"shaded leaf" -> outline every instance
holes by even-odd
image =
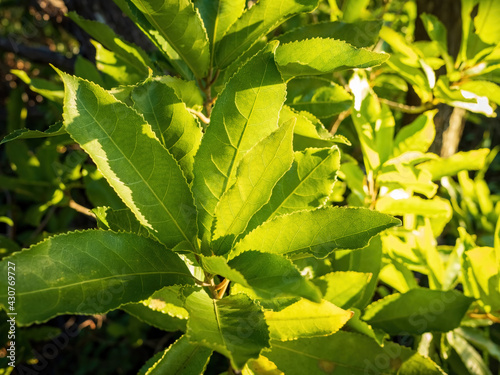
[[[350,142],[345,137],[338,135],[332,136],[319,120],[314,117],[313,115],[306,112],[298,112],[285,105],[281,108],[279,120],[280,126],[291,119],[296,117],[296,124],[294,130],[293,145],[294,151],[302,151],[307,148],[314,147],[319,148],[332,146],[340,143],[350,145]]]
[[[383,22],[376,20],[362,20],[353,23],[337,21],[329,22],[321,22],[300,27],[295,28],[277,37],[281,44],[317,37],[337,39],[342,40],[356,47],[367,47],[373,45],[378,39],[380,29]]]
[[[204,291],[191,293],[184,304],[189,313],[187,336],[192,343],[198,343],[221,353],[229,358],[233,366],[238,369],[243,367],[250,358],[257,358],[262,349],[269,346],[269,335],[267,327],[264,321],[264,315],[260,307],[244,294],[239,294],[226,297],[220,300],[211,299]]]
[[[96,217],[99,228],[104,230],[121,231],[132,233],[146,237],[149,237],[149,233],[147,229],[141,225],[132,212],[128,208],[117,210],[115,210],[109,207],[98,207],[92,210]]]
[[[442,291],[420,288],[416,288],[402,294],[396,293],[375,302],[367,307],[362,318],[374,327],[380,328],[389,333],[395,335],[414,334],[421,334],[425,332],[447,332],[459,326],[462,319],[472,301],[473,300],[454,290],[446,291]]]
[[[194,156],[198,149],[202,136],[202,131],[197,121],[192,114],[188,112],[186,105],[181,101],[172,88],[158,81],[149,81],[135,88],[131,94],[135,109],[144,116],[145,120],[150,124],[157,137],[164,146],[170,151],[181,167],[188,181],[192,181],[193,173]]]
[[[242,14],[246,5],[245,0],[194,0],[194,5],[199,11],[208,35],[208,38],[210,42],[210,50],[211,62],[214,59],[216,47],[222,39],[230,27]]]
[[[294,109],[298,111],[307,111],[319,118],[329,118],[349,109],[352,104],[352,97],[342,86],[335,84],[327,80],[311,77],[304,77],[291,80],[287,85],[287,104]]]
[[[68,17],[78,25],[94,39],[121,58],[122,61],[128,66],[127,70],[130,74],[139,78],[146,78],[148,75],[148,67],[153,67],[153,65],[147,54],[139,47],[131,43],[125,41],[120,37],[107,25],[97,21],[87,20],[81,17],[76,12],[69,12]]]
[[[30,130],[32,129],[24,128],[18,129],[6,136],[1,140],[0,145],[17,139],[43,138],[48,137],[61,135],[66,133],[62,122],[57,122],[49,127],[46,131]]]
[[[321,290],[323,294],[323,299],[328,301],[342,308],[350,308],[361,299],[368,283],[372,276],[372,274],[368,273],[349,271],[342,272],[332,272],[312,280]]]
[[[271,341],[271,351],[266,351],[262,354],[275,363],[280,370],[288,374],[305,373],[312,375],[322,375],[332,373],[339,375],[364,375],[368,373],[382,374],[399,374],[403,375],[410,374],[444,374],[431,359],[423,357],[411,350],[390,342],[381,347],[371,338],[357,334],[340,331],[332,335],[325,337],[310,338],[284,342]]]
[[[158,360],[143,374],[150,375],[172,374],[181,375],[188,375],[203,374],[205,369],[212,354],[212,350],[198,344],[192,344],[186,336],[183,336],[172,344],[164,351],[159,359],[155,357]]]
[[[312,11],[318,4],[318,0],[286,0],[278,2],[271,0],[261,0],[243,13],[240,18],[231,26],[222,39],[217,48],[215,61],[217,66],[222,69],[226,67],[254,45],[262,36],[268,33],[286,20],[294,15],[299,13]]]

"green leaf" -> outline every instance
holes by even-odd
[[[451,220],[452,212],[452,207],[448,201],[438,197],[431,199],[425,199],[415,196],[403,199],[394,199],[389,196],[385,196],[378,199],[376,205],[376,210],[382,212],[392,215],[397,215],[414,214],[429,217],[444,217]]]
[[[125,209],[127,207],[94,164],[84,164],[82,172],[86,195],[93,207],[108,206],[115,210]]]
[[[460,358],[463,363],[470,374],[492,375],[492,373],[488,367],[484,362],[482,357],[471,344],[470,344],[462,337],[458,335],[453,332],[449,332],[446,336],[448,342],[452,348],[456,351]]]
[[[323,299],[328,301],[342,308],[349,308],[359,302],[365,291],[367,285],[372,277],[372,273],[368,273],[349,271],[344,272],[332,272],[312,280],[321,290],[323,295]]]
[[[200,89],[197,85],[195,81],[188,81],[178,78],[174,76],[163,76],[158,78],[160,82],[172,88],[177,96],[188,108],[192,108],[201,111],[203,108],[203,104],[204,102],[203,95]]]
[[[160,31],[156,27],[156,25],[153,26],[143,13],[134,5],[133,0],[113,0],[120,8],[143,32],[167,59],[172,66],[173,70],[186,79],[189,80],[194,78],[193,72],[186,63],[176,51],[162,35]]]
[[[32,129],[24,128],[18,129],[6,136],[1,140],[0,145],[17,139],[43,138],[61,135],[66,133],[62,122],[57,122],[49,127],[46,131],[30,130]]]
[[[213,351],[200,345],[191,343],[188,338],[184,335],[166,349],[161,356],[144,374],[147,375],[160,375],[165,374],[188,375],[203,374]]]
[[[445,291],[432,290],[423,288],[416,288],[402,294],[396,293],[375,302],[367,307],[362,318],[374,327],[382,329],[388,333],[396,335],[413,334],[421,334],[425,332],[446,332],[458,327],[467,310],[473,299],[466,297],[461,293],[455,290]]]
[[[497,83],[487,81],[479,80],[470,80],[460,85],[461,89],[472,93],[479,96],[486,96],[489,100],[489,101],[494,103],[500,106],[500,87]]]
[[[432,175],[433,181],[439,180],[441,177],[448,176],[453,176],[463,170],[479,170],[483,168],[490,150],[486,148],[464,152],[459,152],[446,159],[437,159],[428,161],[417,166],[417,168],[429,171]]]
[[[105,86],[104,81],[100,73],[95,64],[80,55],[78,55],[75,62],[74,71],[75,75],[82,78],[93,82],[103,87]]]
[[[387,105],[380,104],[376,96],[372,94],[362,98],[357,97],[362,93],[355,94],[355,104],[351,116],[360,141],[364,158],[364,162],[367,170],[375,171],[388,160],[391,154],[392,150],[395,122],[393,115]],[[361,81],[360,87],[362,83],[367,81]]]
[[[280,112],[279,122],[280,126],[292,118],[296,118],[296,124],[294,130],[293,145],[294,151],[302,151],[308,148],[313,147],[320,148],[332,146],[339,143],[350,145],[350,142],[345,137],[337,135],[333,136],[324,128],[323,124],[311,114],[306,112],[296,112],[288,106],[284,105]]]
[[[494,235],[494,246],[496,262],[500,269],[500,216],[497,221],[495,230]]]
[[[194,0],[194,5],[199,11],[207,32],[210,43],[210,54],[212,63],[215,56],[216,47],[222,39],[230,27],[242,14],[245,8],[245,0]]]
[[[324,206],[332,191],[340,164],[340,157],[338,148],[335,146],[331,148],[315,149],[307,149],[301,152],[295,152],[293,165],[278,182],[274,188],[269,202],[260,209],[252,218],[246,230],[247,233],[259,226],[260,224],[272,219],[277,216],[307,209],[313,209]]]
[[[173,89],[160,81],[156,80],[147,82],[135,88],[132,92],[131,96],[134,103],[134,108],[143,115],[162,144],[167,148],[177,161],[181,167],[188,181],[191,181],[193,177],[193,171],[194,157],[201,141],[202,135],[201,129],[193,115],[189,113],[186,106],[178,97]]]
[[[496,44],[500,42],[500,25],[498,22],[500,15],[500,4],[494,0],[479,0],[479,9],[477,15],[474,19],[474,24],[476,29],[476,33],[485,43],[492,44]]]
[[[396,157],[408,151],[419,151],[424,153],[428,150],[434,139],[435,135],[435,128],[433,119],[437,112],[437,110],[428,111],[418,117],[411,123],[403,127],[397,134],[394,140],[394,148],[391,156]]]
[[[64,121],[66,130],[92,158],[105,177],[121,198],[134,213],[141,224],[150,229],[157,238],[166,245],[173,247],[183,241],[188,249],[195,250],[195,239],[197,234],[196,215],[192,195],[185,179],[178,165],[170,153],[161,145],[148,123],[136,112],[96,85],[59,72],[66,86]],[[120,131],[116,132],[117,124],[120,124]]]
[[[233,24],[225,34],[217,48],[215,59],[216,65],[221,69],[225,68],[246,51],[249,49],[263,36],[292,16],[299,13],[312,11],[318,4],[318,0],[285,0],[278,2],[271,0],[261,0],[241,15],[241,17]]]
[[[389,58],[389,54],[372,52],[365,49],[358,49],[343,41],[327,38],[313,38],[305,40],[287,43],[279,46],[276,51],[276,62],[285,80],[295,77],[309,75],[320,75],[346,69],[359,68],[366,68],[376,66],[381,64]]]
[[[67,16],[92,37],[106,48],[116,54],[126,64],[129,74],[143,79],[148,76],[148,67],[153,67],[153,65],[147,54],[139,47],[131,43],[124,41],[122,37],[117,36],[111,28],[105,24],[97,21],[87,20],[81,17],[74,12],[69,12]]]
[[[352,318],[346,323],[344,330],[350,332],[359,333],[374,339],[382,348],[384,345],[388,338],[389,340],[389,335],[380,330],[375,330],[367,323],[360,319],[361,314],[360,310],[356,308],[352,308],[354,314]]]
[[[500,266],[497,262],[494,249],[487,247],[482,247],[469,250],[464,253],[463,278],[468,277],[474,287],[472,296],[480,300],[480,304],[488,306],[488,310],[496,311],[500,310],[500,278],[499,274]]]
[[[350,23],[337,21],[331,22],[321,22],[300,27],[295,28],[275,38],[282,44],[316,37],[338,39],[346,42],[356,47],[367,47],[375,44],[378,39],[380,29],[383,22],[376,20],[366,20]]]
[[[432,198],[437,193],[438,186],[432,182],[432,176],[430,172],[426,170],[420,170],[410,165],[406,165],[401,163],[394,163],[396,164],[384,165],[376,179],[378,186],[385,186],[392,190],[400,188],[404,189],[409,193],[419,193],[424,195],[428,198]]]
[[[349,109],[352,104],[352,97],[343,87],[321,78],[306,77],[290,80],[287,85],[287,104],[294,109],[298,111],[307,111],[319,118],[329,118]]]
[[[60,82],[56,82],[50,81],[40,78],[30,78],[26,72],[22,70],[18,70],[12,69],[10,72],[16,76],[29,86],[32,91],[37,93],[50,100],[58,104],[63,102],[64,93]]]
[[[140,303],[132,303],[120,307],[120,309],[133,316],[141,321],[146,323],[149,325],[167,332],[185,331],[187,326],[187,320],[171,316],[160,311],[153,310],[139,302]]]
[[[352,22],[361,18],[366,11],[366,9],[369,3],[369,0],[346,0],[343,4],[342,9],[343,15],[343,19],[347,22]]]
[[[211,299],[203,290],[193,293],[187,297],[185,305],[189,313],[187,336],[192,343],[198,343],[215,350],[229,358],[234,368],[241,369],[250,358],[257,358],[263,348],[269,347],[269,335],[267,326],[264,320],[264,314],[259,306],[244,294],[232,295],[219,300]]]
[[[233,76],[219,96],[212,111],[210,124],[201,142],[194,165],[193,191],[199,215],[199,227],[204,238],[210,235],[216,205],[221,197],[231,186],[234,182],[238,165],[246,153],[258,142],[271,134],[278,126],[278,115],[285,98],[285,86],[275,65],[273,55],[274,46],[269,46],[250,60]]]
[[[105,88],[110,88],[122,85],[133,85],[145,79],[148,75],[149,71],[142,72],[138,72],[136,68],[130,65],[128,61],[115,52],[108,50],[101,44],[96,41],[91,40],[92,45],[95,47],[96,51],[95,59],[97,68],[102,73]]]
[[[429,102],[433,100],[432,90],[428,79],[422,70],[421,66],[415,67],[412,63],[419,60],[417,55],[414,61],[414,57],[407,57],[395,54],[392,54],[390,58],[386,62],[389,67],[411,84],[413,88],[423,103]]]
[[[393,374],[408,375],[412,374],[429,375],[440,375],[444,373],[429,359],[423,357],[411,350],[390,342],[385,343],[383,347],[379,346],[376,341],[366,336],[347,332],[340,331],[332,335],[325,337],[307,338],[284,342],[271,341],[272,348],[262,354],[275,363],[280,370],[288,374],[300,374],[321,375],[333,373],[337,375]]]
[[[315,302],[319,302],[321,298],[319,291],[311,282],[305,279],[291,261],[279,255],[260,252],[258,251],[246,251],[227,262],[223,257],[202,257],[202,263],[204,268],[207,272],[220,275],[251,289],[259,297],[265,299],[271,299],[283,296],[297,296],[306,298]]]
[[[169,316],[180,319],[187,320],[189,316],[187,311],[184,307],[184,302],[180,295],[182,286],[177,285],[172,286],[168,286],[161,289],[152,294],[148,299],[142,301],[142,304],[154,311],[158,311]]]
[[[397,291],[401,293],[407,292],[410,289],[418,287],[418,285],[414,275],[406,266],[404,263],[392,258],[391,258],[389,263],[386,264],[382,269],[379,276],[381,281],[393,288]]]
[[[371,238],[385,229],[392,227],[399,224],[399,220],[377,212],[361,208],[350,208],[330,207],[313,211],[304,211],[278,217],[261,225],[237,243],[230,257],[234,256],[246,250],[259,250],[265,252],[299,257],[305,254],[309,254],[319,258],[323,258],[333,251],[343,249],[356,249],[365,247]]]
[[[300,297],[278,296],[274,297],[270,299],[266,299],[260,298],[257,294],[254,289],[245,287],[240,284],[231,284],[230,291],[231,295],[242,293],[246,294],[248,296],[253,300],[257,302],[266,310],[279,311],[288,306],[300,300]]]
[[[98,207],[92,211],[96,216],[98,227],[103,230],[122,231],[132,233],[146,237],[149,237],[149,232],[145,227],[141,225],[134,215],[128,208],[117,210],[115,210],[109,207]]]
[[[271,339],[281,341],[295,340],[299,338],[304,338],[330,335],[338,331],[352,316],[352,312],[344,310],[325,300],[320,303],[316,303],[305,300],[301,300],[277,312],[271,311],[265,311],[265,318],[268,325]]]
[[[251,218],[270,198],[275,185],[290,167],[293,160],[292,139],[295,122],[293,119],[279,128],[252,148],[240,162],[236,176],[236,181],[231,188],[224,193],[215,210],[215,227],[213,237],[213,251],[217,254],[223,254],[227,253],[240,234],[244,232]]]
[[[157,242],[134,234],[90,230],[83,232],[76,232],[52,237],[26,250],[4,259],[0,264],[0,272],[6,281],[8,268],[14,262],[17,274],[22,275],[23,282],[16,285],[16,302],[17,322],[22,325],[42,322],[60,314],[101,314],[114,309],[123,304],[141,301],[163,286],[178,284],[193,284],[193,279],[187,268],[178,256]],[[7,287],[0,293],[0,302],[7,307]]]
[[[440,76],[434,88],[434,96],[441,101],[453,107],[465,109],[472,112],[484,114],[489,117],[496,117],[495,113],[489,102],[487,97],[481,92],[479,95],[469,91],[464,90],[459,87],[453,87],[448,77]]]
[[[381,235],[377,235],[371,239],[369,244],[361,250],[354,251],[340,250],[331,255],[332,261],[332,267],[334,271],[342,271],[346,272],[353,271],[357,272],[370,273],[372,276],[367,284],[364,285],[363,292],[359,300],[353,299],[348,302],[354,304],[350,307],[364,308],[372,299],[378,284],[378,276],[381,268],[383,249],[381,238]]]
[[[131,0],[135,5],[143,14],[150,23],[158,32],[175,50],[198,78],[204,77],[208,70],[210,57],[208,37],[199,13],[195,10],[191,1],[187,0]]]
[[[455,335],[460,335],[479,349],[487,351],[490,355],[498,361],[500,361],[500,345],[496,343],[487,337],[482,330],[480,330],[468,327],[462,327],[454,330]]]

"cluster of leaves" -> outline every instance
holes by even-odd
[[[34,225],[48,209],[57,205],[76,207],[70,192],[84,186],[100,228],[53,235],[21,252],[14,242],[0,266],[0,275],[7,281],[8,264],[15,263],[18,281],[15,304],[4,287],[0,292],[0,302],[6,310],[16,311],[19,326],[41,323],[61,314],[102,314],[117,308],[161,330],[183,332],[179,339],[150,359],[139,373],[204,373],[214,351],[230,359],[230,370],[246,374],[361,373],[489,373],[488,359],[498,360],[499,346],[483,334],[500,318],[500,205],[482,177],[496,153],[486,149],[461,152],[445,159],[427,151],[435,138],[434,107],[438,102],[492,116],[498,99],[496,77],[500,34],[495,27],[495,1],[463,1],[464,45],[456,62],[447,53],[445,28],[434,16],[421,16],[432,42],[412,44],[380,21],[362,20],[368,1],[345,1],[341,11],[335,1],[289,0],[278,2],[212,1],[114,0],[159,49],[151,56],[139,47],[121,40],[108,26],[70,14],[71,19],[95,38],[97,66],[79,57],[73,76],[58,70],[62,83],[33,80],[19,71],[18,75],[30,88],[63,107],[63,120],[44,132],[16,129],[3,140],[18,177],[4,177],[7,189],[20,189],[19,179],[44,182],[38,189],[22,192],[47,202],[34,207]],[[423,114],[400,130],[389,106],[409,83],[421,98]],[[441,246],[436,240],[454,218],[455,246]],[[24,139],[47,137],[35,154],[24,160],[20,153],[29,153]],[[65,166],[57,150],[72,146],[78,162]],[[380,35],[387,44],[378,43],[378,49],[390,46],[392,54],[365,49],[376,44]],[[350,140],[362,150],[360,160],[349,155]],[[471,23],[472,8],[479,4],[478,13]],[[447,76],[434,75],[445,64]],[[468,170],[482,170],[472,181]],[[335,207],[333,203],[346,201],[348,207]],[[84,163],[84,151],[94,163]],[[470,236],[480,228],[481,237]]]

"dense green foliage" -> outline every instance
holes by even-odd
[[[500,30],[497,25],[500,8],[494,0],[462,0],[462,43],[457,57],[448,51],[446,26],[432,14],[419,15],[430,40],[414,42],[401,29],[413,30],[416,9],[397,2],[406,16],[397,21],[390,7],[369,6],[368,1],[266,0],[252,2],[221,0],[114,0],[159,50],[153,54],[120,39],[109,26],[72,14],[68,16],[95,39],[97,65],[78,59],[73,75],[56,68],[58,80],[52,82],[32,79],[23,71],[13,72],[36,92],[60,106],[62,118],[44,132],[22,127],[13,120],[2,143],[15,175],[0,177],[3,188],[37,203],[26,216],[36,227],[51,207],[75,208],[82,214],[86,210],[71,198],[72,192],[80,188],[95,208],[86,214],[97,219],[97,229],[70,232],[65,224],[21,240],[28,249],[3,236],[0,269],[0,306],[16,313],[19,329],[67,314],[96,315],[118,309],[160,330],[179,333],[141,368],[140,374],[175,374],[230,373],[255,374],[490,374],[499,369],[500,281],[500,198],[491,193],[484,177],[499,149],[478,148],[443,157],[428,151],[440,135],[436,120],[444,106],[492,118],[500,101]],[[16,264],[15,300],[7,290],[9,268]],[[420,98],[419,106],[406,105],[403,98],[410,89]],[[72,146],[75,152],[61,164],[59,152]],[[8,111],[16,113],[14,100]],[[478,171],[472,180],[468,171]]]

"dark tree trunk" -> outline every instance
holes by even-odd
[[[436,128],[436,139],[429,150],[444,157],[452,156],[457,151],[459,142],[462,134],[465,121],[465,110],[454,108],[441,103],[438,107],[438,112],[434,119]],[[427,13],[434,15],[443,23],[447,30],[448,50],[452,57],[456,58],[460,49],[462,32],[461,15],[461,2],[457,0],[417,0],[417,14]],[[423,25],[422,21],[418,18],[416,24],[414,41],[425,40],[430,40]],[[420,99],[411,89],[406,99],[409,105],[420,105]],[[442,67],[437,73],[437,75],[442,75],[446,74],[446,68]],[[415,116],[406,116],[405,122],[410,122],[415,119]]]

